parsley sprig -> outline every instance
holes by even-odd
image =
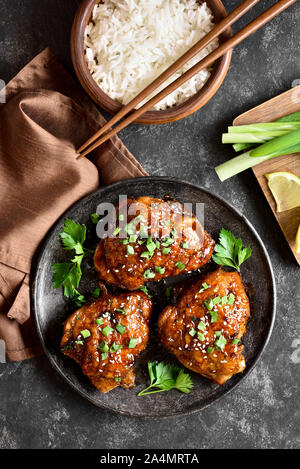
[[[249,246],[243,248],[243,244],[241,239],[235,237],[231,232],[226,230],[227,229],[222,228],[219,235],[219,244],[216,244],[213,256],[212,257],[217,264],[231,267],[239,271],[241,264],[251,256],[252,252]]]
[[[177,367],[170,364],[166,364],[163,362],[158,363],[156,360],[152,362],[148,362],[148,368],[150,379],[150,385],[139,393],[138,396],[142,396],[146,395],[160,392],[164,391],[168,391],[172,389],[176,389],[186,394],[190,393],[194,385],[190,375],[186,373],[181,369]]]
[[[82,276],[81,265],[85,256],[90,254],[92,251],[83,247],[86,237],[86,226],[75,222],[72,220],[67,218],[64,223],[63,230],[60,234],[60,236],[64,249],[69,250],[74,250],[76,255],[69,261],[52,265],[53,273],[53,288],[59,288],[64,286],[64,295],[69,298],[75,301],[78,306],[82,306],[86,301],[84,297],[77,289]]]

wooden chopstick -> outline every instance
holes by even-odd
[[[180,86],[202,70],[209,66],[228,51],[241,42],[291,5],[297,0],[280,0],[254,20],[247,25],[199,62],[148,101],[145,104],[128,116],[111,130],[104,135],[103,134],[107,130],[115,123],[131,110],[139,103],[147,97],[167,78],[175,73],[178,68],[179,68],[204,47],[203,44],[210,42],[251,8],[256,4],[258,0],[247,0],[236,9],[227,17],[223,20],[206,36],[196,44],[159,77],[135,98],[123,108],[102,128],[97,132],[84,144],[78,150],[78,159],[82,158],[131,123]],[[100,135],[104,136],[97,140]]]

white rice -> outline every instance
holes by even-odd
[[[101,89],[113,99],[125,105],[132,99],[176,60],[212,29],[214,25],[212,13],[205,2],[201,4],[196,0],[104,0],[93,8],[92,20],[86,28],[85,35],[86,58],[91,74]],[[153,109],[160,110],[180,104],[200,90],[208,79],[211,73],[211,69],[205,69],[195,76],[156,105]],[[178,77],[219,45],[216,39],[160,87],[161,89]]]

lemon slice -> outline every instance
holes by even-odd
[[[297,254],[300,254],[300,223],[299,225],[296,236],[295,245],[295,250]]]
[[[293,174],[288,172],[275,172],[271,173],[265,174],[266,178],[267,178],[269,187],[272,193],[277,205],[277,212],[281,212],[295,208],[300,206],[300,178]]]

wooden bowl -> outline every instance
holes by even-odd
[[[75,16],[72,28],[71,37],[71,52],[73,64],[76,74],[82,86],[92,99],[102,108],[111,114],[115,114],[121,109],[122,105],[108,96],[98,85],[91,75],[85,59],[84,34],[85,29],[90,20],[94,6],[101,0],[83,0],[78,9]],[[195,112],[207,103],[217,91],[221,85],[227,73],[230,64],[232,53],[231,49],[215,63],[210,77],[201,90],[181,104],[165,110],[155,111],[148,111],[135,122],[146,124],[157,124],[166,123],[179,120]],[[228,15],[221,1],[221,0],[206,0],[206,2],[213,12],[216,23]],[[220,36],[220,41],[224,41],[231,36],[231,27]]]

